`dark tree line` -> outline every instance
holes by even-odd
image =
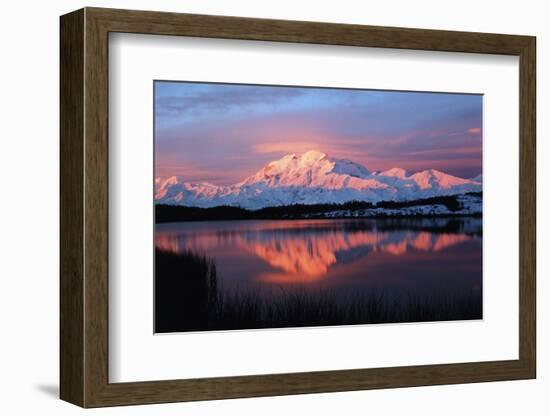
[[[456,195],[434,197],[410,201],[383,201],[375,204],[362,201],[353,201],[341,204],[315,204],[311,205],[299,204],[270,207],[257,210],[248,210],[243,208],[231,206],[220,206],[208,208],[191,207],[159,204],[155,206],[155,217],[156,223],[185,221],[230,220],[275,219],[295,219],[306,218],[329,212],[340,211],[356,211],[375,208],[390,209],[396,209],[424,205],[434,205],[438,204],[446,206],[452,212],[456,212],[462,208],[460,201]],[[482,193],[468,193],[467,195],[482,197]]]

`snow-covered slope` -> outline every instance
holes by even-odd
[[[470,179],[473,180],[471,181],[482,183],[483,177],[483,176],[480,172],[480,174]]]
[[[352,201],[363,201],[374,202],[392,200],[410,200],[443,195],[449,195],[481,191],[481,182],[459,178],[433,169],[411,174],[400,168],[395,168],[374,174],[363,166],[346,159],[329,158],[326,154],[315,150],[311,150],[300,155],[290,154],[268,164],[251,176],[232,186],[219,186],[208,183],[188,183],[176,177],[155,178],[155,199],[157,203],[166,204],[205,207],[225,205],[237,206],[249,209],[259,209],[264,207],[297,204],[342,203]]]

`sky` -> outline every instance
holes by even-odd
[[[312,149],[319,150],[335,158],[346,158],[363,165],[372,171],[401,167],[412,172],[433,168],[464,178],[474,177],[482,172],[482,95],[317,88],[155,81],[155,177],[178,176],[189,182],[208,182],[218,185],[234,184],[253,174],[269,162],[291,153],[299,154]]]

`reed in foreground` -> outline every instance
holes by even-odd
[[[218,287],[216,265],[212,260],[191,252],[176,254],[157,249],[155,261],[155,332],[175,332],[321,326],[461,320],[482,319],[481,293],[440,293],[428,295],[408,293],[390,296],[381,291],[365,291],[351,295],[344,299],[327,290],[308,291],[303,288],[280,289],[268,294],[252,289],[235,291],[230,294],[221,292]]]

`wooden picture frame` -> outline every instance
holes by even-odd
[[[261,19],[92,8],[86,8],[62,16],[60,21],[61,39],[61,75],[60,108],[61,151],[60,342],[60,395],[62,399],[83,407],[91,407],[344,391],[536,378],[535,278],[536,219],[535,168],[535,103],[535,37],[525,36],[475,33]],[[514,360],[280,374],[122,383],[110,383],[108,377],[108,113],[108,34],[116,32],[286,42],[511,55],[519,56],[520,182],[519,359]]]

